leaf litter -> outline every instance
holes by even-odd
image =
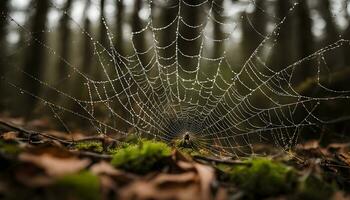
[[[67,134],[56,130],[45,130],[45,132],[32,132],[20,127],[26,124],[12,125],[7,118],[0,126],[1,139],[0,144],[0,199],[199,199],[203,200],[218,199],[350,199],[350,143],[332,143],[322,146],[318,140],[310,140],[298,145],[292,150],[273,157],[253,157],[236,160],[213,158],[205,154],[182,151],[163,143],[150,140],[142,140],[132,143],[127,139],[123,142],[104,137],[90,137],[80,133]],[[39,124],[42,128],[45,123],[38,120],[33,124]],[[263,148],[270,148],[274,151],[269,145]]]

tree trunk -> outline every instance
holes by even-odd
[[[194,27],[199,25],[203,20],[200,20],[202,16],[201,13],[206,13],[201,10],[203,10],[203,6],[197,7],[191,7],[181,2],[181,16],[184,22],[190,26],[183,24],[185,23],[180,22],[179,32],[184,38],[179,36],[178,41],[178,47],[181,52],[187,56],[185,56],[178,52],[179,57],[178,61],[182,68],[189,71],[193,71],[196,69],[198,60],[196,58],[192,58],[186,57],[189,56],[195,56],[199,54],[201,42],[202,37],[197,39],[193,40],[194,38],[198,37],[202,29],[203,28],[193,28],[188,26]],[[203,1],[198,0],[189,1],[192,5],[198,4]],[[187,78],[193,78],[192,76]],[[189,41],[185,39],[191,40]]]
[[[0,111],[1,111],[6,108],[4,106],[5,99],[7,96],[5,87],[5,83],[3,82],[2,77],[6,72],[8,68],[6,63],[5,60],[5,56],[7,52],[7,45],[6,38],[7,32],[6,28],[7,22],[7,18],[5,17],[8,13],[9,12],[9,8],[8,6],[9,0],[2,0],[0,3],[0,45],[1,49],[0,58],[0,89],[2,98],[0,98]]]
[[[90,8],[91,4],[91,0],[86,0],[85,2],[83,14],[83,24],[84,22],[83,28],[86,33],[87,34],[83,34],[81,40],[80,44],[81,48],[80,57],[82,58],[80,64],[80,69],[83,74],[88,77],[92,77],[90,75],[92,72],[91,68],[94,63],[93,56],[93,42],[90,37],[92,32],[91,29],[91,22],[88,16],[88,11]],[[82,99],[87,100],[89,95],[87,87],[88,86],[84,84],[88,81],[85,78],[80,75],[79,75],[75,78],[74,83],[75,81],[73,95],[78,99]],[[79,105],[76,101],[72,106],[72,110],[79,113],[83,115],[87,115],[87,111],[81,106],[87,106],[85,105]],[[64,118],[68,118],[73,116],[68,115]],[[84,123],[88,123],[87,122],[83,120]],[[94,76],[93,79],[95,78]]]
[[[42,74],[45,61],[45,49],[41,43],[46,43],[46,36],[44,31],[46,27],[47,17],[48,12],[49,8],[49,0],[35,0],[36,7],[31,27],[32,39],[31,45],[28,49],[26,55],[23,70],[36,78],[40,79],[42,78]],[[41,86],[38,82],[34,80],[27,76],[25,76],[22,82],[23,84],[23,89],[29,92],[34,96],[38,96],[40,92]],[[37,99],[27,95],[24,99],[22,112],[28,116],[34,109],[37,103]]]
[[[350,47],[349,45],[345,45],[343,49],[344,49],[344,54],[345,60],[344,58],[345,62],[344,60],[345,64],[345,67],[350,67],[350,56],[347,55],[350,55]],[[350,24],[348,24],[348,25],[344,32],[343,31],[343,35],[344,39],[349,40],[350,40]],[[346,18],[349,22],[350,20],[350,13],[348,12],[346,12]],[[345,0],[344,2],[345,6],[343,6],[347,8],[347,5],[350,3],[350,0]],[[347,11],[349,9],[346,9],[346,10]]]
[[[298,0],[299,5],[296,9],[297,19],[297,25],[296,30],[298,31],[297,54],[297,58],[298,60],[306,57],[312,54],[315,48],[314,45],[314,41],[315,43],[314,37],[312,33],[312,19],[311,19],[308,5],[308,1],[306,0]],[[302,81],[306,78],[316,74],[314,74],[315,67],[314,67],[316,63],[313,61],[307,61],[309,62],[304,62],[301,68],[302,68],[298,74],[299,80],[297,81]]]
[[[72,1],[73,0],[67,0],[65,4],[64,9],[65,10],[67,14],[62,14],[62,16],[60,20],[58,29],[60,33],[60,40],[59,38],[60,44],[59,55],[62,57],[58,59],[57,64],[57,68],[59,71],[59,77],[60,79],[64,79],[67,77],[68,73],[68,68],[63,60],[67,61],[69,60],[70,50],[69,44],[71,35],[71,33],[69,25],[69,15],[71,11]]]
[[[266,15],[262,10],[265,10],[266,6],[264,0],[257,0],[256,2],[255,0],[256,6],[254,12],[251,14],[243,13],[242,16],[243,16],[242,23],[242,37],[241,46],[243,51],[242,52],[242,63],[244,63],[250,56],[258,46],[263,40],[266,33],[267,20]]]
[[[294,17],[288,16],[284,22],[280,27],[279,31],[279,35],[276,36],[276,41],[273,48],[268,62],[268,66],[274,70],[278,71],[282,69],[293,62],[294,56],[294,42],[293,21]],[[292,8],[291,0],[278,0],[275,7],[276,9],[276,15],[277,19],[276,23],[280,23],[282,19],[286,17],[290,12],[290,8]]]
[[[331,10],[331,4],[329,0],[324,0],[320,1],[316,1],[319,2],[319,11],[321,16],[325,22],[326,26],[325,27],[324,37],[321,43],[322,46],[325,46],[335,42],[340,39],[339,36],[339,31],[332,13]],[[342,48],[339,48],[332,51],[332,54],[326,56],[327,64],[328,62],[329,67],[333,68],[333,69],[341,67],[344,65],[343,60]]]
[[[213,30],[213,35],[215,40],[222,40],[224,39],[224,35],[221,24],[214,21]],[[213,58],[217,58],[222,56],[224,49],[224,45],[223,47],[224,41],[216,41],[218,42],[214,42],[213,49]],[[214,11],[213,14],[213,18],[219,21],[220,22],[222,22],[222,18],[218,12]],[[224,0],[216,0],[215,2],[218,7],[223,7]]]
[[[108,41],[107,34],[106,22],[105,13],[105,0],[101,0],[100,3],[100,30],[99,40],[103,47],[106,47],[104,48],[109,49],[109,45],[110,46]]]
[[[123,0],[120,0],[116,1],[116,35],[115,47],[118,52],[122,55],[126,52],[124,52],[123,43],[123,25],[124,9],[124,5]]]
[[[93,53],[93,47],[92,42],[89,36],[87,35],[91,35],[92,31],[91,30],[91,22],[88,16],[88,13],[87,13],[91,5],[91,0],[87,0],[85,4],[83,15],[84,26],[84,30],[85,30],[87,34],[84,34],[82,40],[82,46],[83,46],[81,54],[82,58],[82,71],[85,75],[89,76],[90,72],[91,72],[91,68],[93,61],[92,57]]]
[[[132,25],[132,31],[135,32],[142,30],[143,26],[142,27],[142,22],[139,16],[139,13],[143,5],[143,0],[135,0],[133,9],[131,27]],[[138,52],[145,52],[146,50],[145,42],[144,33],[140,33],[135,35],[134,34],[133,42],[135,49]],[[139,55],[140,61],[143,67],[144,66],[145,66],[147,62],[147,60],[146,55]]]

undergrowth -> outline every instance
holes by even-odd
[[[58,195],[62,195],[63,200],[64,199],[76,199],[93,200],[97,200],[101,199],[100,192],[100,187],[99,178],[91,173],[87,171],[83,171],[76,174],[66,175],[62,177],[59,178],[53,186],[54,190],[61,191],[63,191],[57,194]]]
[[[123,147],[116,151],[111,162],[113,166],[128,171],[137,173],[142,174],[146,173],[152,170],[158,169],[162,167],[164,163],[164,159],[171,156],[171,148],[165,143],[148,140],[144,140],[139,142],[138,144],[131,144],[127,146]]]
[[[218,164],[216,167],[218,170],[222,181],[232,184],[236,187],[243,190],[244,194],[247,199],[259,199],[267,197],[289,194],[291,199],[329,199],[335,190],[335,186],[329,184],[320,178],[310,174],[300,176],[297,170],[280,162],[275,161],[265,157],[259,157],[255,158],[250,158],[246,160],[240,165]]]

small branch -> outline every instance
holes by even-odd
[[[112,156],[107,154],[101,154],[92,152],[84,151],[70,151],[73,153],[79,156],[84,156],[100,159],[112,159]]]
[[[63,144],[67,145],[71,145],[77,142],[84,142],[98,140],[102,142],[104,142],[107,138],[112,140],[116,142],[120,142],[119,141],[108,136],[94,136],[86,137],[81,139],[67,140],[63,139],[44,133],[36,131],[28,130],[23,128],[4,121],[0,120],[0,126],[6,127],[10,130],[20,132],[30,137],[34,135],[39,135],[45,138],[61,142]]]
[[[39,135],[46,138],[58,141],[64,144],[68,145],[72,144],[72,142],[52,136],[47,134],[35,131],[29,130],[27,130],[23,128],[16,126],[4,121],[0,120],[0,125],[1,125],[10,129],[10,130],[19,132],[24,133],[24,134],[29,136],[30,138],[33,135]]]
[[[192,157],[194,158],[193,159],[197,161],[203,161],[217,163],[233,165],[245,165],[250,166],[251,164],[252,163],[248,163],[236,160],[224,160],[213,158],[201,156],[196,155]]]

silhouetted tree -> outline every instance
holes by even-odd
[[[42,74],[45,61],[45,50],[41,43],[45,43],[46,39],[46,35],[44,31],[46,27],[47,17],[48,12],[49,8],[49,0],[34,0],[36,7],[34,15],[32,19],[31,32],[32,42],[26,53],[24,64],[24,71],[39,79],[42,78]],[[40,92],[40,84],[36,81],[26,76],[25,76],[23,80],[23,89],[27,90],[33,95],[38,95]],[[28,115],[32,112],[35,107],[37,100],[29,95],[26,95],[25,101],[23,104],[23,110],[22,110],[24,114]]]
[[[83,20],[83,24],[84,34],[83,33],[80,43],[81,47],[80,58],[81,56],[80,65],[80,69],[83,74],[88,77],[90,77],[91,73],[93,72],[92,67],[94,63],[93,56],[93,41],[91,41],[91,32],[92,34],[91,22],[88,16],[88,10],[90,9],[91,5],[91,0],[86,0],[85,3],[82,16]],[[85,78],[80,75],[78,75],[74,81],[75,81],[74,88],[74,92],[73,92],[77,99],[84,99],[84,97],[87,97],[88,93],[85,83],[87,82]],[[72,106],[72,110],[73,110],[82,114],[82,115],[86,114],[86,110],[81,107],[85,105],[79,105],[76,101]],[[69,119],[71,117],[67,112],[65,118]]]
[[[242,16],[242,20],[241,24],[242,36],[241,44],[242,50],[242,58],[241,58],[243,62],[247,60],[248,58],[254,51],[263,40],[265,35],[266,35],[266,29],[268,21],[267,16],[264,12],[266,9],[266,2],[263,0],[256,0],[255,3],[255,10],[251,14],[243,12]]]
[[[102,46],[106,48],[106,49],[110,49],[108,47],[110,46],[108,41],[107,34],[106,24],[105,11],[105,0],[101,0],[100,3],[100,19],[99,40]]]
[[[204,9],[202,6],[198,7],[192,7],[186,5],[180,1],[181,5],[181,18],[185,23],[180,22],[179,34],[178,43],[178,48],[183,54],[193,56],[198,55],[202,38],[194,39],[198,37],[203,27],[196,28],[197,26],[204,22],[202,18],[204,13],[203,10]],[[197,62],[197,58],[191,58],[184,56],[179,52],[179,62],[182,67],[186,70],[190,70],[191,71],[195,70]],[[194,0],[189,3],[195,5],[203,1],[200,0]]]
[[[163,6],[159,17],[160,21],[159,23],[159,27],[164,27],[172,22],[176,17],[178,12],[177,11],[176,2],[169,1]],[[159,39],[159,46],[167,46],[171,44],[176,38],[176,23],[174,23],[174,24],[161,32]],[[169,58],[175,55],[175,45],[172,45],[167,48],[159,51],[161,56],[164,57]],[[160,63],[164,65],[168,65],[174,62],[174,59],[168,60],[164,59],[160,59]]]
[[[331,4],[329,0],[324,0],[320,1],[316,1],[318,2],[319,12],[321,16],[325,22],[325,26],[324,37],[321,43],[322,46],[328,45],[335,42],[340,39],[339,36],[339,31],[334,18],[332,14],[331,8]],[[340,47],[339,49],[335,49],[331,54],[326,57],[328,65],[334,68],[343,65],[343,61],[342,52],[341,54],[342,49]]]
[[[123,41],[123,29],[124,5],[123,0],[117,0],[116,3],[116,34],[115,32],[116,38],[115,43],[115,47],[118,52],[123,55],[124,54]]]
[[[62,78],[66,78],[66,77],[68,73],[68,69],[64,61],[64,60],[68,61],[69,59],[70,51],[69,42],[71,35],[71,33],[69,25],[69,15],[71,11],[72,1],[73,0],[67,0],[64,6],[64,10],[67,12],[62,14],[59,24],[58,30],[60,35],[59,36],[59,41],[60,48],[58,52],[61,57],[61,58],[58,59],[57,64],[57,68],[59,72],[59,77]]]
[[[9,0],[2,0],[0,3],[0,45],[1,49],[0,58],[0,78],[3,76],[6,71],[7,67],[5,61],[5,57],[7,46],[6,38],[7,32],[6,27],[7,21],[7,17],[6,17],[9,11],[9,7],[8,6]],[[5,91],[4,83],[0,80],[0,86],[1,96],[3,96],[3,98],[0,98],[0,110],[4,109],[3,104],[4,100],[6,96]]]
[[[215,0],[215,3],[213,9],[213,18],[218,21],[221,22],[223,22],[223,18],[220,14],[222,11],[224,0]],[[224,39],[224,35],[221,24],[217,22],[214,21],[213,24],[213,36],[215,40],[222,40]],[[223,50],[224,50],[223,43],[222,41],[216,41],[218,42],[214,42],[213,51],[213,58],[217,58],[221,56],[222,56]]]
[[[346,67],[349,67],[350,65],[350,56],[347,55],[350,55],[350,49],[349,45],[347,45],[344,47],[345,63]],[[343,35],[344,39],[350,40],[350,24],[348,24],[348,25],[344,32],[343,31]],[[346,10],[346,14],[345,16],[348,21],[350,21],[350,14],[348,11],[347,13],[347,9]],[[346,5],[348,5],[350,2],[349,0],[345,0],[344,3]],[[347,7],[348,6],[344,6],[346,9]]]
[[[84,29],[86,33],[86,34],[83,35],[82,42],[82,46],[83,46],[81,54],[82,58],[81,67],[82,65],[82,72],[87,75],[91,72],[91,67],[93,62],[92,58],[93,52],[93,45],[90,37],[91,35],[91,22],[88,16],[88,11],[91,5],[91,0],[86,0],[83,13]]]
[[[279,70],[288,65],[292,63],[293,59],[293,41],[293,23],[294,17],[288,16],[280,27],[278,31],[278,35],[276,37],[276,41],[272,50],[272,54],[270,55],[269,62],[269,66],[276,70]],[[280,23],[290,12],[290,8],[292,8],[291,0],[277,0],[275,4],[275,13],[277,19],[276,23]]]
[[[141,25],[143,24],[139,16],[139,13],[143,5],[143,0],[135,0],[132,14],[132,23],[131,21],[132,30],[133,32],[137,32],[141,30],[142,30],[143,26]],[[145,42],[144,33],[142,33],[134,35],[133,42],[134,45],[137,52],[145,52],[146,50]],[[146,55],[139,55],[142,65],[145,65],[147,62]]]
[[[315,40],[312,31],[312,20],[310,16],[310,9],[308,5],[308,1],[306,0],[298,0],[298,7],[296,8],[297,20],[296,18],[297,25],[296,29],[298,38],[297,43],[297,58],[300,59],[304,58],[312,54],[315,48],[314,46]],[[305,63],[304,63],[302,67],[303,68],[298,76],[300,79],[304,79],[308,76],[312,75],[312,70],[315,69],[313,65],[315,64],[314,62],[310,61]]]

